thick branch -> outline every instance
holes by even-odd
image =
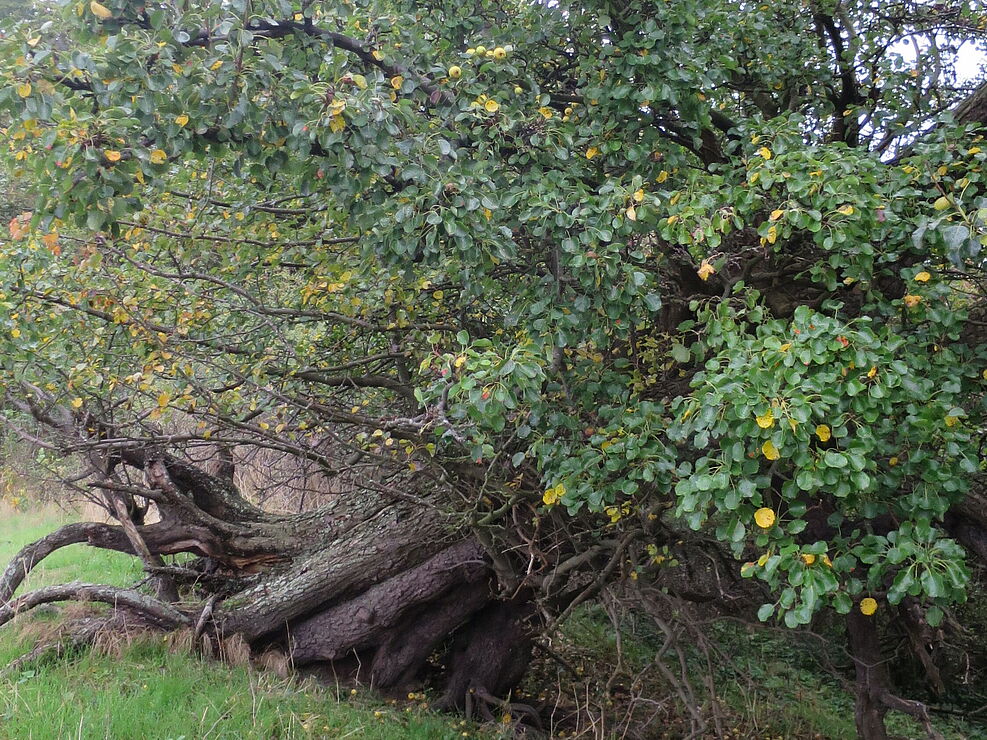
[[[429,509],[423,510],[420,505],[402,502],[385,508],[360,523],[322,549],[294,562],[284,573],[225,602],[217,611],[217,620],[223,633],[239,632],[249,641],[285,626],[290,621],[324,607],[329,602],[384,580],[431,556],[445,545],[449,534],[444,522]]]
[[[962,123],[976,123],[982,126],[987,126],[987,81],[984,81],[974,92],[957,106],[954,111],[954,116],[957,122]]]
[[[335,660],[353,649],[365,646],[371,638],[395,625],[409,610],[443,595],[450,588],[481,579],[488,569],[482,549],[475,540],[468,539],[454,545],[421,564],[370,588],[358,597],[330,609],[295,626],[292,631],[292,658],[297,662],[316,660]]]

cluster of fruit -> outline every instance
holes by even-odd
[[[474,48],[468,48],[465,53],[467,57],[490,58],[500,61],[504,59],[513,51],[513,46],[499,46],[489,49],[481,45]],[[462,69],[459,65],[454,65],[449,68],[448,73],[449,77],[453,79],[459,79],[462,75]]]

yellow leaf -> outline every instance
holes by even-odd
[[[71,407],[78,409],[83,405],[83,400],[79,397],[75,397],[71,402]]]
[[[174,119],[174,122],[181,127],[184,127],[189,121],[189,116],[185,114],[181,114]]]
[[[912,295],[910,294],[903,297],[903,301],[907,307],[912,308],[918,305],[922,301],[922,297],[917,295]]]
[[[16,339],[16,338],[20,338],[21,332],[18,328],[13,328],[10,332],[11,336]]]
[[[776,516],[774,511],[770,508],[762,507],[755,512],[754,517],[755,522],[761,529],[769,529],[776,523]]]
[[[710,276],[715,273],[715,269],[709,261],[708,259],[703,259],[697,273],[701,280],[707,281]]]
[[[937,199],[934,203],[934,209],[938,211],[942,211],[947,209],[951,206],[951,202],[948,197],[942,196]]]
[[[768,560],[770,559],[770,555],[768,553],[764,553],[758,558],[757,565],[762,567],[767,564]]]
[[[373,58],[377,61],[382,61],[383,57],[382,53],[378,50],[374,50],[372,53]]]
[[[108,150],[103,153],[106,159],[111,162],[116,162],[120,161],[122,154],[118,151],[112,150]]]
[[[160,149],[156,149],[151,152],[149,158],[152,163],[158,165],[165,163],[167,160],[167,156],[166,152]]]
[[[26,43],[33,48],[37,46],[42,37],[38,36],[28,40]],[[971,153],[977,153],[971,150],[970,154]]]
[[[772,442],[771,440],[768,440],[762,444],[761,450],[766,459],[773,461],[779,459],[780,455],[779,451]]]
[[[17,86],[16,90],[18,95],[22,98],[26,98],[31,95],[32,89],[32,85],[28,81]]]
[[[771,221],[776,221],[782,217],[785,213],[785,211],[781,209],[776,209],[770,214],[769,219]]]
[[[344,118],[340,115],[335,115],[330,118],[329,125],[330,130],[335,133],[342,131],[345,127],[345,122]]]
[[[588,148],[585,155],[587,159],[592,159],[599,154],[599,149],[594,146]]]
[[[643,189],[639,189],[634,193],[633,198],[636,202],[642,202],[645,196],[645,193]]]
[[[106,20],[112,17],[111,11],[106,7],[94,0],[91,0],[89,7],[91,12],[101,20]]]
[[[859,607],[861,613],[867,616],[873,615],[877,610],[878,606],[876,600],[870,597],[868,597],[861,600]]]
[[[210,66],[210,70],[215,71],[219,69],[223,65],[223,61],[221,60],[217,60]]]
[[[899,458],[896,456],[892,456],[889,460],[889,466],[894,467],[898,465],[899,463]]]
[[[166,392],[160,394],[157,398],[158,407],[163,408],[167,407],[171,399],[170,395]]]
[[[484,107],[487,112],[494,113],[498,111],[500,107],[499,103],[492,99],[490,99],[485,102]]]
[[[776,225],[771,225],[768,230],[766,239],[769,244],[773,244],[776,242],[778,233]]]
[[[625,213],[628,219],[632,221],[637,221],[637,216],[635,207],[632,205],[626,209]]]
[[[554,112],[551,108],[546,106],[543,106],[538,109],[538,111],[546,120],[553,118]]]
[[[543,502],[547,505],[551,506],[558,502],[561,497],[566,493],[566,487],[561,482],[555,486],[546,490],[543,495]]]
[[[831,437],[831,430],[829,426],[824,424],[821,424],[816,427],[815,432],[816,435],[821,442],[827,442]]]
[[[813,554],[805,553],[801,555],[801,558],[806,565],[812,565],[815,561],[817,557]]]
[[[352,75],[352,79],[357,88],[362,90],[367,88],[368,85],[365,76],[360,74]]]
[[[662,183],[667,180],[669,176],[669,172],[666,170],[662,170],[656,178],[656,183]]]
[[[877,370],[876,366],[872,366],[870,370],[866,373],[868,378],[872,378],[876,376],[877,372]]]
[[[791,347],[791,343],[784,343],[786,344],[782,344],[779,348],[779,351],[783,353],[787,352],[790,348]]]
[[[773,155],[770,149],[762,146],[757,150],[757,154],[761,156],[764,160],[770,160]]]
[[[946,415],[944,421],[947,427],[951,427],[955,426],[958,422],[958,417],[950,415]]]
[[[403,84],[404,80],[402,76],[398,75],[391,78],[390,81],[391,86],[396,90],[400,90]]]
[[[922,271],[914,276],[913,280],[920,282],[927,282],[931,279],[931,274],[926,271]]]
[[[848,215],[846,216],[852,215],[855,211],[854,207],[850,204],[846,204],[838,208],[837,212],[843,215]]]
[[[763,429],[771,428],[774,424],[774,418],[772,410],[770,408],[765,414],[756,416],[756,422],[759,427]]]

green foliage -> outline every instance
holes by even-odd
[[[466,493],[468,515],[487,522],[508,502],[527,500],[547,520],[559,505],[595,537],[668,509],[691,528],[710,528],[775,595],[760,613],[805,625],[823,605],[844,613],[868,593],[895,604],[907,594],[922,599],[933,622],[944,605],[962,599],[968,577],[962,552],[941,525],[978,468],[985,350],[966,320],[981,305],[979,249],[987,242],[982,134],[936,118],[960,98],[942,40],[983,42],[986,20],[979,2],[955,3],[948,24],[925,2],[892,19],[861,3],[783,1],[754,8],[725,0],[633,1],[618,13],[608,3],[477,5],[473,15],[444,4],[254,2],[151,4],[114,0],[104,20],[83,3],[67,6],[64,18],[22,28],[5,44],[0,104],[14,120],[7,133],[15,170],[38,185],[34,214],[14,222],[0,258],[4,379],[49,393],[55,402],[135,430],[147,421],[181,422],[191,444],[221,432],[314,456],[309,440],[327,431],[412,471],[429,464],[478,465],[485,489]],[[912,33],[926,33],[929,47],[911,62],[893,48]],[[945,62],[941,77],[926,70],[930,54]],[[754,524],[758,509],[771,509],[771,526]],[[74,38],[70,53],[58,45],[62,32]]]

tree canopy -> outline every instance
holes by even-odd
[[[0,255],[0,369],[14,426],[25,412],[61,435],[44,439],[60,450],[133,462],[135,449],[189,456],[218,443],[270,450],[347,481],[347,493],[439,498],[438,506],[481,543],[504,595],[531,594],[549,624],[612,582],[639,582],[675,592],[673,565],[683,538],[719,554],[726,591],[747,594],[760,619],[805,626],[825,609],[845,614],[858,657],[884,615],[937,629],[987,558],[987,510],[980,485],[987,351],[983,338],[987,187],[983,74],[963,77],[955,67],[959,46],[987,47],[987,16],[980,2],[657,0],[567,3],[235,0],[179,3],[114,0],[75,4],[20,24],[3,43],[3,108],[12,167],[38,194],[35,208],[13,219]],[[880,738],[887,708],[923,713],[867,674],[857,703],[861,735]]]

